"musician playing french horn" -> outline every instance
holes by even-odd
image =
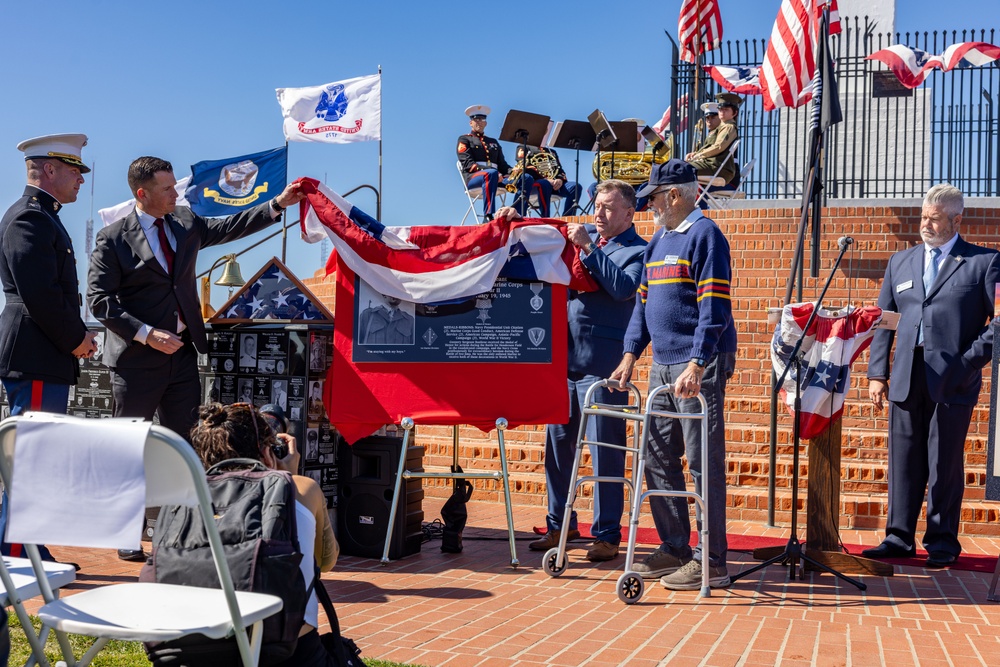
[[[502,150],[497,140],[484,135],[490,107],[482,105],[473,105],[464,110],[470,121],[471,132],[460,136],[458,140],[457,156],[466,180],[466,188],[483,188],[483,212],[485,220],[492,220],[495,210],[495,198],[498,186],[511,186],[519,194],[513,205],[523,215],[527,215],[528,205],[528,195],[532,190],[534,180],[530,173],[516,180],[510,177],[512,169],[505,160]]]
[[[578,203],[583,189],[577,182],[569,181],[555,150],[547,147],[538,148],[528,146],[525,164],[528,172],[534,179],[533,193],[538,195],[538,209],[540,217],[549,218],[551,213],[551,198],[553,194],[563,197],[562,217],[569,216]],[[523,149],[520,145],[517,149],[518,164],[522,161]]]
[[[701,107],[709,133],[698,149],[686,155],[684,159],[694,167],[698,176],[712,176],[719,170],[719,177],[723,179],[727,185],[737,185],[733,182],[739,172],[735,156],[729,157],[728,152],[732,143],[739,137],[736,118],[742,99],[737,95],[730,93],[720,93],[715,102],[704,103]],[[721,170],[718,169],[724,160]]]

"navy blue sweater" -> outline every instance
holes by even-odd
[[[635,306],[624,341],[624,352],[639,356],[648,344],[652,341],[654,362],[663,365],[685,363],[694,358],[709,359],[719,352],[736,352],[736,332],[732,316],[730,293],[731,267],[729,242],[714,222],[696,210],[674,230],[659,229],[644,252],[644,267]]]

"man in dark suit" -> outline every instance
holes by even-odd
[[[573,294],[568,304],[568,389],[570,396],[570,412],[567,423],[547,425],[546,434],[545,472],[548,495],[547,534],[528,545],[531,550],[545,551],[558,545],[561,530],[569,529],[568,540],[579,537],[574,512],[569,526],[562,526],[570,479],[575,474],[573,468],[584,399],[590,386],[608,377],[622,354],[622,342],[633,308],[642,268],[642,258],[646,243],[635,230],[632,223],[636,201],[634,188],[622,180],[607,180],[598,185],[595,200],[594,225],[568,224],[568,239],[578,247],[582,261],[601,288],[597,291]],[[591,531],[595,540],[588,550],[587,558],[592,561],[609,561],[618,555],[624,499],[623,483],[601,482],[594,496],[594,520]],[[587,440],[622,445],[626,445],[626,422],[620,419],[600,417],[588,420]],[[624,477],[625,451],[606,447],[590,446],[595,475]],[[624,405],[631,396],[602,388],[593,395],[596,402]]]
[[[957,537],[964,486],[964,445],[974,407],[979,399],[983,367],[992,357],[993,335],[989,321],[993,316],[995,287],[1000,277],[1000,252],[970,244],[958,235],[964,204],[962,193],[952,185],[940,184],[930,189],[924,199],[920,227],[922,244],[895,254],[889,259],[878,302],[880,308],[901,313],[896,331],[878,330],[872,342],[868,374],[870,399],[878,410],[889,399],[889,497],[886,538],[879,546],[862,552],[872,558],[913,556],[915,552],[915,530],[925,492],[927,496],[927,525],[922,544],[928,553],[927,567],[945,567],[954,563],[962,548]],[[890,349],[895,338],[896,346],[890,369]]]
[[[136,200],[136,210],[98,232],[88,274],[88,300],[92,314],[108,328],[104,363],[111,368],[116,417],[139,417],[149,420],[157,413],[161,424],[186,438],[195,422],[201,392],[196,353],[207,354],[208,347],[195,278],[197,254],[201,248],[236,240],[263,229],[279,219],[283,209],[303,199],[298,184],[291,184],[273,200],[224,219],[204,219],[185,207],[176,208],[176,183],[170,163],[155,157],[140,157],[129,166],[128,181]],[[118,554],[124,558],[142,559],[141,551]]]

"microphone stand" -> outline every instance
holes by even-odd
[[[775,563],[789,566],[789,576],[794,579],[794,572],[800,560],[833,575],[863,591],[867,589],[867,585],[848,576],[806,555],[802,544],[797,538],[797,510],[799,478],[802,371],[800,353],[802,344],[821,307],[825,295],[847,249],[853,240],[846,236],[840,244],[840,252],[832,268],[824,286],[803,329],[803,334],[796,343],[791,354],[791,362],[785,368],[774,388],[774,395],[778,393],[793,364],[795,368],[796,393],[794,397],[792,490],[791,513],[791,533],[787,544],[783,552],[757,565],[742,571],[730,578],[735,581]]]

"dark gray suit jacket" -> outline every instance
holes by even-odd
[[[233,241],[263,229],[273,223],[268,202],[223,219],[203,219],[184,206],[164,218],[176,241],[173,276],[169,275],[156,259],[140,225],[135,211],[100,231],[97,236],[88,274],[88,302],[95,317],[109,329],[104,361],[109,367],[153,368],[165,363],[167,355],[133,340],[143,324],[170,331],[176,331],[178,313],[182,314],[193,344],[202,353],[207,353],[207,342],[195,277],[198,251],[202,248]]]
[[[600,286],[596,292],[580,292],[570,299],[568,306],[568,370],[606,378],[618,366],[623,354],[623,340],[634,306],[636,293],[643,267],[643,253],[647,242],[631,227],[602,248],[598,249],[583,258],[583,263]],[[595,243],[599,240],[595,225],[587,225],[586,229]]]
[[[1000,278],[1000,252],[971,244],[959,238],[943,263],[935,282],[926,295],[923,284],[924,244],[896,253],[890,257],[878,301],[879,308],[901,313],[897,331],[883,329],[876,332],[872,342],[868,379],[889,379],[889,399],[895,402],[905,401],[910,392],[910,377],[920,321],[924,321],[924,356],[929,394],[935,402],[973,405],[978,401],[982,380],[981,370],[992,357],[993,333],[988,321],[993,315],[995,286]],[[895,338],[896,348],[890,371],[890,349]]]

